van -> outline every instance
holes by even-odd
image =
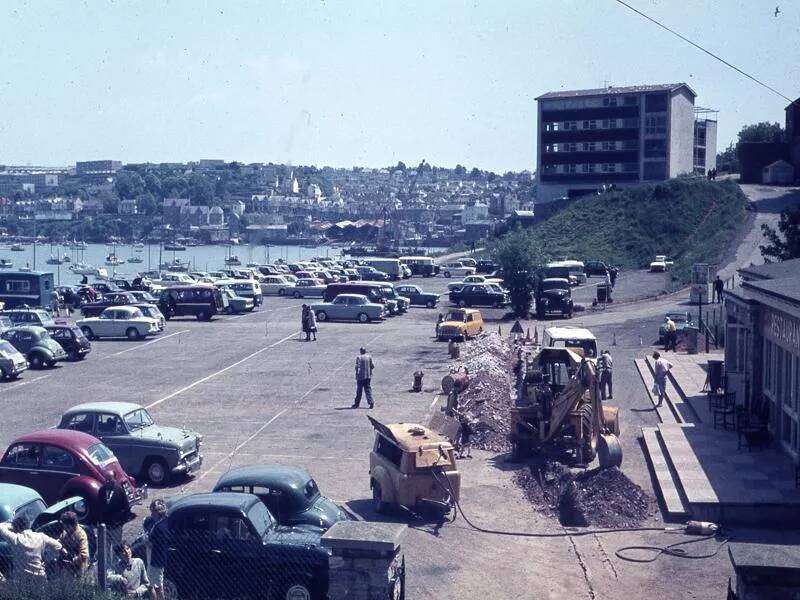
[[[168,288],[162,291],[159,297],[158,307],[166,319],[178,316],[193,316],[200,320],[210,320],[215,315],[226,311],[228,305],[227,299],[218,288],[211,285],[199,284],[195,285]]]
[[[476,309],[463,308],[449,310],[443,321],[437,329],[437,339],[442,340],[447,340],[464,341],[479,334],[483,331],[483,320],[480,311]]]
[[[388,275],[390,280],[398,280],[403,278],[403,272],[400,264],[400,260],[396,258],[365,258],[361,261],[366,265],[371,266],[375,269]]]
[[[420,275],[424,277],[431,277],[437,275],[439,272],[439,266],[434,264],[434,258],[423,256],[405,256],[398,259],[403,264],[407,265],[413,275]]]
[[[583,262],[575,260],[564,260],[553,263],[549,263],[548,267],[557,266],[565,267],[568,269],[570,276],[576,280],[579,285],[587,282],[587,276],[585,270],[585,266]]]

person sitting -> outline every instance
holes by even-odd
[[[151,587],[144,563],[140,558],[134,558],[129,543],[123,542],[119,550],[119,559],[112,569],[107,572],[107,582],[121,594],[130,597],[148,597],[155,600],[155,593]]]

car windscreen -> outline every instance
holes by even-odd
[[[558,290],[562,290],[567,289],[567,283],[560,281],[552,281],[554,282],[543,281],[541,284],[541,291],[555,290],[554,289]]]
[[[40,499],[36,499],[23,505],[16,509],[14,513],[14,518],[22,516],[26,517],[31,524],[47,507],[46,504]]]
[[[17,351],[11,343],[5,340],[0,340],[0,352],[3,356],[14,355]]]
[[[454,312],[449,312],[444,320],[449,321],[466,322],[466,316],[464,313]]]
[[[108,447],[101,443],[91,445],[87,448],[87,452],[92,462],[97,466],[101,466],[115,459],[114,455]]]
[[[153,425],[154,422],[148,412],[144,409],[138,409],[124,415],[124,421],[128,429],[132,431]]]
[[[259,536],[263,539],[266,533],[275,527],[275,522],[273,517],[267,508],[261,501],[252,506],[248,512],[248,516],[257,531]]]

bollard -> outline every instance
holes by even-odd
[[[422,391],[422,382],[424,374],[422,371],[417,371],[413,373],[414,380],[412,388],[413,392],[417,392],[418,393]]]
[[[106,575],[109,561],[107,559],[108,547],[106,525],[102,523],[97,526],[97,577],[98,587],[101,589],[106,589]]]

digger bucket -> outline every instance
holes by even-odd
[[[619,439],[616,435],[610,434],[601,434],[598,440],[597,451],[597,455],[600,468],[604,469],[616,466],[618,467],[622,464],[623,452]]]

